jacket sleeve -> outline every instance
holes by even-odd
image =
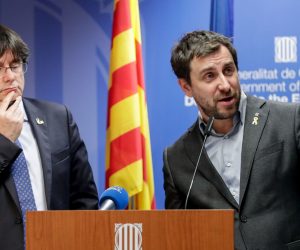
[[[88,156],[86,148],[84,143],[80,136],[78,128],[72,117],[71,113],[67,110],[69,130],[70,148],[71,163],[70,194],[70,205],[71,209],[98,209],[98,195],[96,185],[94,181],[92,170],[88,160]]]
[[[1,184],[5,176],[9,173],[8,171],[10,168],[12,164],[18,156],[22,150],[21,148],[20,148],[5,137],[4,136],[0,134],[0,182]]]
[[[297,144],[299,155],[300,158],[300,105],[297,105],[295,117],[295,132]]]
[[[180,209],[184,208],[184,201],[182,195],[177,191],[176,186],[174,182],[171,170],[169,165],[168,158],[168,151],[167,147],[164,151],[163,158],[164,165],[163,168],[164,180],[165,200],[165,208],[168,209]]]

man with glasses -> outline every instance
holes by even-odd
[[[7,250],[24,249],[25,227],[26,218],[25,213],[29,210],[58,210],[81,209],[98,209],[98,195],[84,143],[80,137],[79,132],[70,112],[62,105],[22,97],[24,88],[24,73],[26,72],[29,53],[28,47],[17,33],[7,27],[0,25],[0,249]]]

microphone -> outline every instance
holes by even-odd
[[[206,136],[205,140],[211,133],[212,127],[212,126],[215,118],[213,117],[215,116],[210,116],[208,120],[207,124],[204,131],[204,136]]]
[[[126,208],[128,204],[128,200],[129,200],[127,191],[123,188],[118,186],[114,186],[105,190],[102,194],[100,198],[99,205],[100,205],[99,210],[121,210]]]
[[[192,186],[193,186],[194,179],[199,165],[200,160],[203,150],[204,149],[207,138],[211,133],[212,127],[214,120],[214,116],[210,116],[208,120],[207,124],[204,131],[204,138],[197,161],[192,178],[185,201],[184,209],[188,209],[187,208],[188,201]]]

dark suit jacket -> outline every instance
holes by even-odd
[[[235,213],[235,249],[288,249],[300,249],[300,109],[299,105],[269,102],[253,97],[247,97],[247,103],[242,152],[240,186],[240,201],[238,205],[221,177],[210,161],[204,149],[190,195],[188,205],[188,209],[233,209]],[[165,206],[168,209],[184,208],[184,204],[199,152],[203,142],[203,137],[196,122],[185,134],[170,147],[164,151],[164,185],[166,197]],[[258,125],[252,124],[254,115],[258,115]]]
[[[98,209],[98,196],[91,169],[88,161],[87,152],[84,144],[80,137],[77,126],[73,120],[71,113],[65,107],[65,106],[36,100],[23,98],[23,103],[34,135],[37,142],[41,158],[44,177],[46,201],[49,210],[88,209]],[[10,174],[11,165],[20,153],[21,149],[0,134],[0,250],[10,250],[23,249],[23,229],[20,206],[18,200],[16,191],[13,180]],[[37,119],[44,121],[44,124],[38,124]]]

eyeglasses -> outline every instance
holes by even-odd
[[[0,75],[1,77],[5,74],[8,69],[12,70],[10,71],[16,74],[26,73],[28,67],[27,63],[16,63],[18,64],[13,64],[13,65],[8,67],[4,67],[0,66]]]

